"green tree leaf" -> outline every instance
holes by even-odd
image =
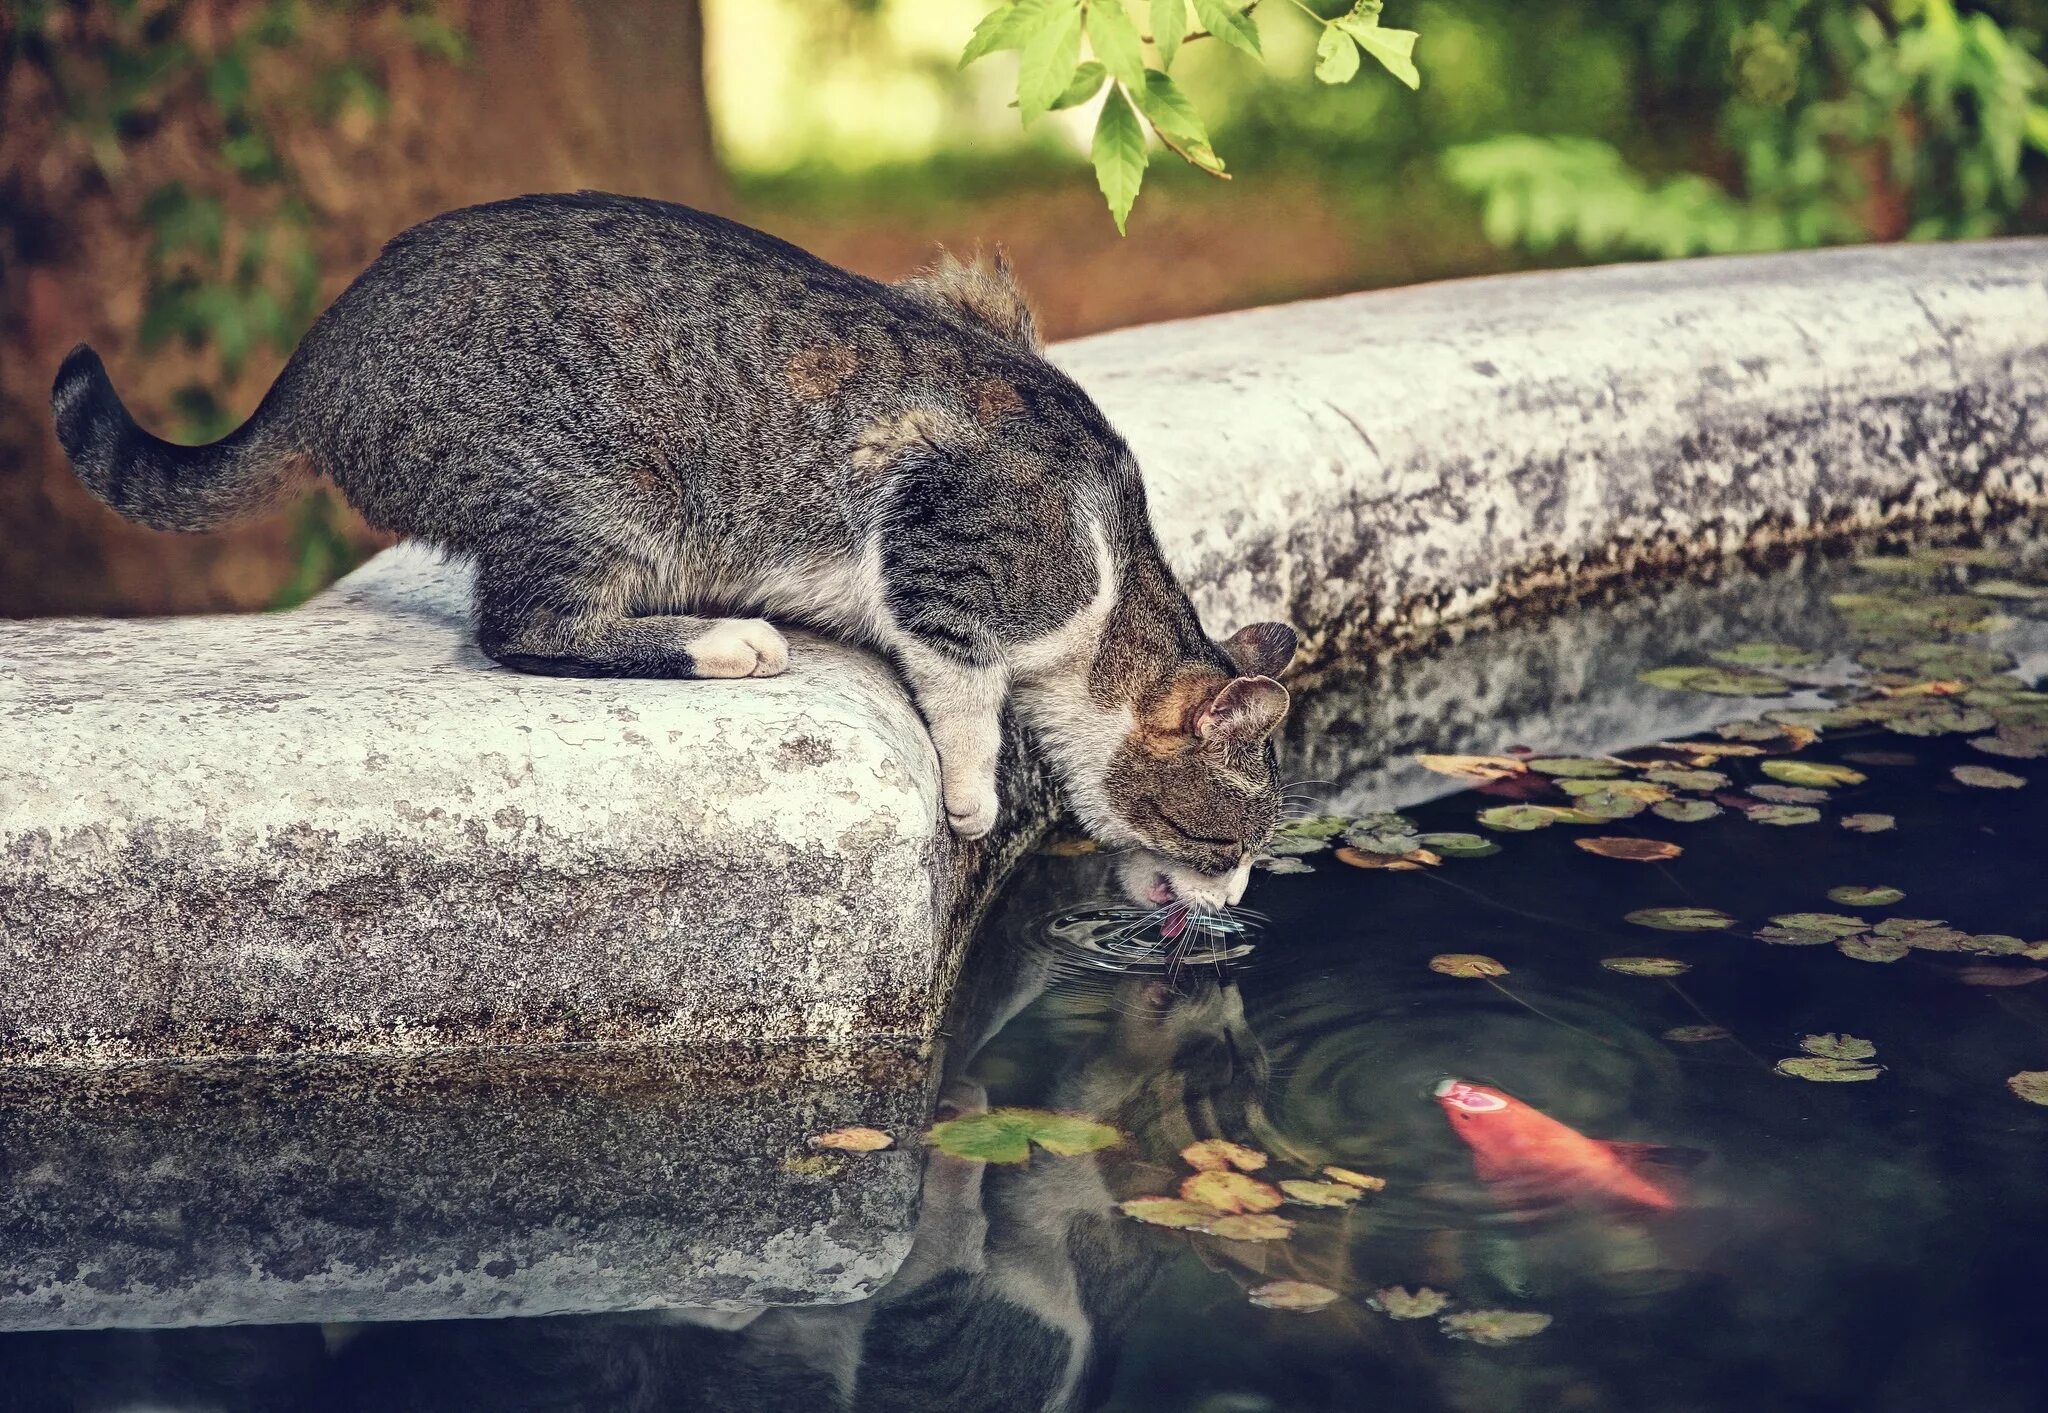
[[[1068,0],[1019,0],[1000,7],[983,18],[976,28],[962,54],[959,66],[964,67],[992,52],[1022,48],[1042,25],[1054,18],[1058,10],[1070,8]]]
[[[1162,69],[1170,67],[1186,30],[1186,0],[1149,0],[1153,43],[1158,53]]]
[[[1257,57],[1262,57],[1260,38],[1256,23],[1234,5],[1223,0],[1192,0],[1196,13],[1209,32],[1230,46]]]
[[[1077,106],[1095,96],[1107,78],[1107,72],[1101,63],[1090,61],[1082,64],[1076,71],[1074,78],[1067,88],[1051,106],[1052,110],[1058,111]]]
[[[1360,61],[1356,43],[1346,31],[1333,24],[1325,26],[1316,46],[1317,63],[1315,69],[1316,78],[1327,84],[1342,84],[1354,77],[1359,69]]]
[[[1055,8],[1051,16],[1025,43],[1019,60],[1018,101],[1023,120],[1027,125],[1047,112],[1072,83],[1078,66],[1082,22],[1079,10],[1063,4]]]
[[[1120,87],[1112,89],[1102,108],[1091,144],[1091,157],[1101,189],[1120,234],[1125,233],[1126,219],[1142,184],[1147,161],[1144,130]]]
[[[1144,88],[1146,70],[1140,36],[1125,11],[1121,0],[1097,0],[1087,9],[1086,30],[1095,56],[1122,85],[1135,95]]]
[[[1382,28],[1379,23],[1378,14],[1355,13],[1334,20],[1333,25],[1341,28],[1398,80],[1411,89],[1419,89],[1420,76],[1411,56],[1418,36],[1414,31]]]
[[[1146,117],[1163,138],[1175,144],[1195,165],[1213,173],[1221,173],[1224,165],[1210,146],[1206,127],[1180,88],[1163,72],[1147,70],[1143,87],[1132,91]]]

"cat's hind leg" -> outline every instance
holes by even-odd
[[[543,556],[524,564],[490,563],[479,566],[477,592],[478,641],[485,653],[504,666],[531,674],[562,676],[727,679],[780,675],[788,665],[788,645],[780,632],[766,620],[704,617],[677,614],[634,616],[601,576],[572,570]]]

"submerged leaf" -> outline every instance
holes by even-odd
[[[1863,1060],[1871,1058],[1877,1053],[1875,1044],[1869,1040],[1843,1033],[1820,1033],[1801,1036],[1800,1048],[1813,1055],[1845,1060]]]
[[[1282,1196],[1278,1190],[1266,1183],[1237,1171],[1206,1171],[1197,1173],[1182,1182],[1180,1194],[1183,1199],[1213,1208],[1223,1213],[1251,1213],[1268,1212],[1282,1204]]]
[[[1816,1055],[1801,1055],[1780,1061],[1774,1068],[1780,1074],[1816,1082],[1849,1082],[1870,1080],[1879,1076],[1884,1070],[1880,1066]]]
[[[1790,826],[1810,824],[1820,819],[1819,811],[1809,806],[1791,805],[1765,805],[1744,812],[1750,821],[1761,824],[1777,826]]]
[[[1356,1202],[1364,1193],[1357,1187],[1339,1182],[1324,1182],[1302,1179],[1287,1179],[1280,1182],[1278,1186],[1287,1199],[1303,1205],[1318,1207],[1344,1207]]]
[[[1182,1160],[1197,1171],[1221,1171],[1234,1168],[1246,1172],[1256,1171],[1267,1166],[1269,1159],[1267,1155],[1255,1149],[1226,1140],[1213,1138],[1198,1141],[1183,1148],[1180,1153]]]
[[[865,1153],[881,1151],[894,1145],[892,1136],[880,1130],[862,1126],[849,1126],[818,1135],[810,1139],[811,1146],[842,1151]]]
[[[1450,1302],[1449,1294],[1426,1286],[1417,1286],[1413,1290],[1400,1286],[1390,1286],[1375,1290],[1367,1302],[1374,1308],[1397,1320],[1408,1320],[1429,1318],[1441,1312]]]
[[[1866,833],[1875,833],[1889,831],[1895,827],[1896,821],[1892,815],[1880,813],[1858,813],[1845,816],[1840,821],[1841,827],[1853,832]]]
[[[1784,785],[1760,784],[1749,787],[1748,793],[1757,798],[1774,804],[1793,805],[1809,805],[1825,803],[1830,797],[1825,790]]]
[[[1538,1334],[1549,1327],[1553,1317],[1545,1313],[1499,1310],[1475,1310],[1441,1316],[1440,1326],[1451,1337],[1489,1346],[1500,1346]]]
[[[1432,958],[1429,964],[1430,970],[1444,975],[1467,979],[1479,979],[1506,975],[1509,969],[1494,958],[1478,954],[1441,954]]]
[[[1293,1224],[1285,1219],[1270,1214],[1257,1213],[1253,1214],[1224,1216],[1210,1225],[1209,1233],[1221,1238],[1246,1241],[1270,1241],[1287,1239],[1293,1231]]]
[[[1253,1305],[1269,1309],[1302,1312],[1312,1312],[1325,1308],[1340,1298],[1339,1293],[1323,1285],[1297,1280],[1275,1280],[1253,1287],[1248,1293],[1248,1298]]]
[[[1730,1033],[1726,1028],[1715,1024],[1694,1024],[1673,1027],[1663,1032],[1662,1039],[1679,1043],[1704,1043],[1728,1038]]]
[[[2029,783],[2025,777],[1991,767],[1976,765],[1959,765],[1952,768],[1950,774],[1959,782],[1969,787],[1989,789],[2018,789]]]
[[[1905,893],[1897,888],[1885,885],[1841,885],[1828,890],[1826,895],[1830,900],[1846,906],[1867,907],[1879,907],[1892,905],[1904,899]]]
[[[1664,907],[1636,910],[1625,915],[1628,922],[1668,931],[1691,932],[1726,929],[1734,925],[1736,919],[1715,909],[1700,907]]]
[[[1079,1156],[1116,1144],[1123,1136],[1113,1127],[1079,1116],[1026,1108],[999,1108],[950,1120],[932,1127],[927,1140],[952,1157],[988,1162],[1025,1163],[1033,1144],[1059,1156]]]
[[[1787,683],[1777,677],[1762,673],[1729,668],[1698,666],[1668,666],[1638,673],[1638,681],[1659,688],[1700,692],[1713,695],[1763,697],[1788,695],[1791,690]]]
[[[1334,1181],[1354,1187],[1367,1192],[1383,1191],[1387,1185],[1386,1179],[1362,1173],[1336,1165],[1325,1165],[1322,1170],[1323,1174]]]
[[[1126,1215],[1145,1223],[1174,1229],[1205,1230],[1223,1215],[1212,1208],[1178,1198],[1162,1196],[1145,1196],[1124,1201],[1118,1206]]]
[[[1657,861],[1675,858],[1683,852],[1680,846],[1662,841],[1631,837],[1603,836],[1579,838],[1573,841],[1582,850],[1606,858],[1629,861]]]
[[[1655,957],[1626,956],[1601,959],[1600,965],[1607,970],[1626,975],[1648,977],[1668,978],[1683,974],[1691,969],[1690,964],[1676,959]]]

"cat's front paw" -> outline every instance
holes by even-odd
[[[695,677],[714,679],[778,676],[788,665],[788,645],[780,632],[767,621],[756,619],[720,619],[685,644]]]
[[[946,793],[945,804],[949,823],[956,834],[966,839],[980,839],[989,833],[997,822],[1000,808],[998,795],[992,784],[973,787],[949,788]]]

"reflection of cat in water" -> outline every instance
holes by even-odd
[[[1201,976],[1174,984],[1134,977],[1071,1007],[1064,992],[1049,998],[1068,1062],[1043,1099],[1049,1107],[1101,1117],[1132,1141],[1088,1158],[1039,1157],[1022,1166],[970,1163],[935,1153],[928,1164],[916,1244],[897,1276],[875,1298],[855,1305],[769,1310],[730,1330],[653,1318],[519,1320],[373,1328],[341,1351],[334,1409],[360,1413],[412,1410],[805,1410],[958,1410],[1078,1410],[1100,1405],[1114,1372],[1117,1345],[1180,1238],[1120,1217],[1115,1202],[1157,1187],[1179,1148],[1201,1136],[1243,1133],[1264,1078],[1235,987]],[[983,1102],[978,1086],[955,1084],[948,1107],[967,1112]]]

